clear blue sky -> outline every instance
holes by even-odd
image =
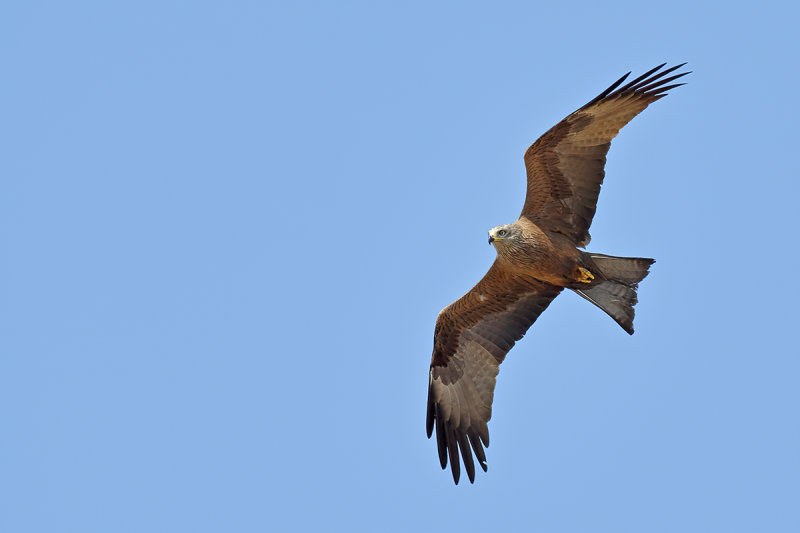
[[[797,340],[800,261],[798,250],[798,8],[768,1],[741,8],[726,2],[585,3],[167,2],[21,2],[4,6],[0,19],[0,487],[0,530],[11,533],[337,531],[800,532],[800,360]],[[561,295],[509,355],[497,381],[488,473],[455,487],[424,430],[427,375],[436,313],[480,279],[494,258],[485,231],[517,218],[524,195],[523,151],[536,137],[630,69],[639,74],[664,61],[689,63],[689,81],[635,119],[613,143],[589,249],[606,254],[654,256],[658,261],[641,289],[634,337],[575,294]]]

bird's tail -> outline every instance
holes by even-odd
[[[628,258],[586,253],[587,264],[593,264],[602,274],[600,282],[584,289],[572,289],[578,294],[591,302],[607,313],[629,334],[633,334],[634,307],[637,302],[637,293],[638,283],[648,275],[650,267],[656,260],[647,258]]]

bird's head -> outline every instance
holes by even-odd
[[[488,242],[494,245],[496,249],[504,248],[504,247],[515,244],[522,238],[521,229],[514,224],[508,224],[506,225],[496,226],[489,231],[489,237]]]

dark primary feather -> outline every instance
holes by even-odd
[[[521,214],[546,231],[555,232],[569,236],[577,246],[585,246],[590,240],[589,230],[596,208],[597,201],[604,176],[604,167],[611,140],[616,136],[621,128],[651,103],[665,96],[666,91],[684,84],[669,84],[690,72],[667,76],[686,63],[663,70],[662,64],[622,86],[630,73],[625,75],[589,102],[557,124],[530,146],[524,155],[528,183],[526,200]]]
[[[428,409],[426,424],[428,437],[432,436],[435,430],[441,468],[446,468],[449,459],[454,480],[458,483],[460,476],[460,457],[464,464],[469,480],[473,483],[475,472],[473,452],[483,470],[487,469],[484,449],[489,443],[488,422],[490,418],[496,376],[500,365],[509,351],[562,289],[528,277],[512,276],[495,263],[480,282],[464,296],[443,310],[438,317],[434,337],[434,348],[429,376]]]

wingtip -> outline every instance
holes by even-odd
[[[455,484],[458,485],[458,484],[460,480],[460,472],[458,468],[451,468],[452,472],[453,478]]]
[[[647,94],[652,98],[657,99],[663,96],[665,90],[677,87],[679,84],[672,85],[665,87],[668,83],[691,73],[692,71],[681,73],[664,79],[664,77],[687,64],[686,62],[661,70],[668,64],[665,62],[653,68],[621,87],[617,88],[617,83],[613,86],[603,93],[587,105],[591,105],[604,98],[610,98],[621,95],[634,93]]]
[[[441,453],[439,458],[440,460],[440,465],[443,470],[447,468],[448,461],[447,458],[446,453],[443,457]]]
[[[434,418],[431,407],[429,405],[428,412],[426,418],[426,434],[429,439],[433,436],[434,422]]]

